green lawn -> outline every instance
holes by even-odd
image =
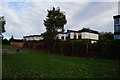
[[[2,49],[17,49],[17,47],[8,45],[2,45]]]
[[[35,52],[31,52],[28,54],[3,54],[2,57],[3,60],[2,65],[2,73],[3,78],[120,78],[120,62],[116,62],[107,60],[93,59],[75,58],[70,57],[62,56],[51,54],[47,54]]]

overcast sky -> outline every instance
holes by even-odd
[[[90,2],[86,0],[85,2],[80,2],[74,1],[76,2],[71,2],[66,0],[66,2],[54,2],[55,0],[53,2],[49,2],[51,0],[48,0],[48,2],[40,2],[38,0],[34,0],[37,2],[28,1],[30,2],[24,1],[19,2],[13,1],[9,1],[5,0],[1,5],[2,5],[2,13],[0,13],[1,14],[5,17],[6,22],[5,29],[6,27],[6,32],[3,34],[5,38],[9,39],[13,34],[14,38],[23,38],[23,36],[32,35],[39,35],[44,32],[46,31],[44,26],[43,24],[43,20],[45,20],[47,13],[47,9],[52,9],[53,5],[55,7],[60,7],[61,11],[64,11],[67,19],[67,24],[63,27],[65,27],[65,30],[79,30],[83,28],[88,28],[99,31],[100,32],[113,32],[114,28],[113,23],[113,16],[118,14],[118,3],[116,2]]]

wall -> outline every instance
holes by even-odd
[[[58,39],[62,39],[63,36],[65,38],[62,40],[66,40],[68,35],[66,34],[57,34]]]
[[[74,39],[74,32],[70,32],[70,39]]]
[[[77,39],[78,39],[78,33],[75,33],[74,37]]]
[[[90,39],[94,40],[98,40],[99,38],[98,34],[90,33]]]
[[[115,31],[114,35],[114,39],[120,39],[120,18],[115,18],[114,21],[114,33]]]
[[[23,44],[25,43],[21,42],[11,42],[11,45],[18,47],[23,47]]]
[[[90,34],[87,32],[82,32],[81,35],[81,39],[90,39]]]
[[[87,39],[98,40],[99,39],[99,35],[97,34],[86,32],[82,32],[81,35],[82,40],[83,39]]]
[[[34,40],[38,40],[36,41],[40,40],[43,40],[43,38],[41,37],[30,37],[25,39],[27,40],[25,41]]]

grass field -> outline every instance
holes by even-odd
[[[61,56],[53,54],[46,54],[38,52],[29,52],[29,54],[3,54],[2,57],[3,60],[2,65],[2,74],[3,78],[120,78],[120,62],[118,62],[107,60],[93,59],[75,58],[63,56]]]
[[[16,49],[18,47],[7,45],[2,45],[2,49]]]

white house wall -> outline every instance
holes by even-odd
[[[98,34],[90,33],[90,39],[94,40],[98,40],[99,38]]]
[[[69,33],[70,35],[70,39],[74,39],[74,37],[75,35],[77,40],[78,39],[78,35],[82,36],[81,37],[81,39],[85,39],[98,40],[99,39],[99,35],[97,34],[87,32],[77,33],[71,32]],[[64,40],[68,39],[65,37],[68,37],[68,34],[59,34],[57,35],[58,39],[62,39],[62,37],[64,37],[63,41]]]
[[[81,35],[81,39],[90,39],[90,34],[87,32],[82,32]]]
[[[38,41],[44,39],[40,37],[35,37],[32,39]]]
[[[69,35],[65,34],[59,34],[57,35],[58,39],[62,39],[63,36],[65,41],[67,39],[65,38]]]
[[[71,32],[70,35],[70,39],[74,39],[74,32]]]
[[[64,35],[62,34],[57,34],[58,39],[62,39],[60,38]]]
[[[41,37],[29,37],[25,38],[26,40],[27,41],[33,40],[40,41],[38,40],[43,40],[43,38]]]
[[[84,39],[89,39],[94,40],[98,40],[99,38],[98,34],[91,33],[87,32],[82,32],[81,34],[81,38]]]
[[[78,39],[78,33],[74,33],[76,34],[76,39]]]
[[[33,40],[33,38],[31,37],[28,39]]]
[[[68,35],[66,34],[64,34],[64,40],[66,40]]]

